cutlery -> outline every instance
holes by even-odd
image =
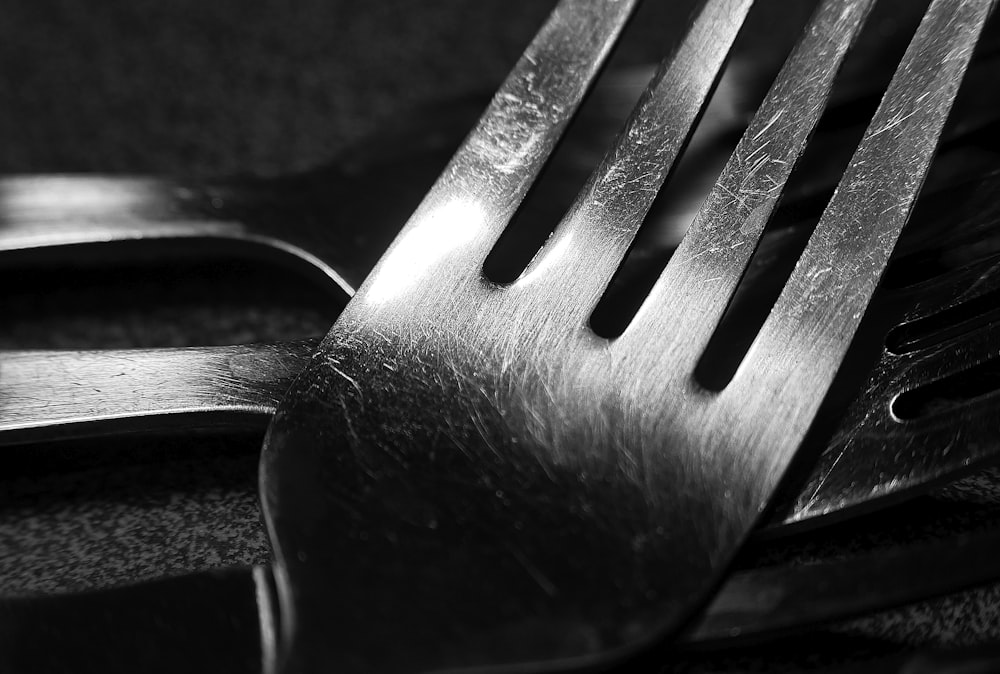
[[[80,674],[130,672],[139,667],[145,672],[262,672],[261,653],[267,650],[267,604],[261,601],[271,591],[269,569],[240,567],[154,580],[115,588],[53,596],[0,597],[0,666],[5,672],[54,671],[71,667]],[[799,565],[787,564],[732,572],[710,603],[678,639],[677,649],[701,654],[712,649],[727,649],[800,632],[814,625],[973,587],[996,578],[997,570],[991,562],[1000,547],[1000,537],[992,532],[954,537],[946,540]],[[122,641],[122,633],[134,636]]]
[[[364,140],[327,165],[305,173],[269,178],[242,176],[202,183],[149,176],[84,175],[17,175],[0,178],[0,253],[20,255],[33,265],[52,260],[85,260],[76,250],[85,245],[90,256],[103,244],[177,241],[180,254],[212,253],[211,241],[226,241],[228,252],[254,252],[285,262],[290,260],[309,275],[320,279],[338,297],[349,299],[428,188],[486,101],[471,95],[413,114],[409,124]],[[745,55],[725,70],[718,88],[736,109],[705,116],[686,150],[678,176],[690,176],[682,188],[692,195],[680,205],[656,204],[649,215],[650,228],[661,233],[649,257],[661,256],[676,244],[706,192],[698,178],[720,168],[728,153],[728,141],[754,110],[746,108],[764,67]],[[653,70],[649,67],[619,71],[595,85],[592,101],[573,124],[583,129],[567,141],[570,150],[557,155],[543,180],[547,191],[562,195],[553,202],[563,204],[585,177],[586,168],[600,158],[601,143],[606,140]],[[943,138],[943,149],[963,156],[953,164],[976,167],[962,152],[964,142],[996,126],[996,102],[991,83],[1000,62],[996,44],[982,47],[970,68],[967,89],[978,93],[958,100]],[[825,198],[840,176],[838,157],[860,133],[861,122],[820,127],[813,142],[820,158],[809,167],[810,179],[787,189],[783,201],[801,206]],[[834,120],[853,120],[880,95],[871,77],[858,77],[833,96],[827,116]],[[536,219],[558,218],[555,208],[544,208]],[[385,184],[395,184],[394,199],[382,198]],[[154,255],[162,246],[143,249]]]
[[[261,580],[260,582],[265,588],[266,586],[266,585],[265,581]],[[364,295],[361,296],[364,297]]]
[[[284,671],[397,671],[502,668],[537,671],[617,663],[677,632],[709,595],[768,502],[816,416],[912,207],[971,51],[993,2],[932,2],[845,174],[750,350],[727,384],[712,391],[694,381],[696,366],[741,277],[784,184],[817,119],[839,63],[869,8],[866,2],[826,2],[820,6],[675,254],[626,331],[612,340],[595,334],[587,323],[696,119],[750,2],[707,2],[672,58],[659,70],[622,133],[525,274],[506,286],[483,279],[482,265],[540,170],[631,8],[627,2],[579,4],[560,2],[445,171],[348,305],[278,406],[265,437],[261,463],[261,502],[274,553],[275,598],[281,618],[272,662]]]
[[[200,186],[149,178],[58,176],[13,177],[0,181],[0,247],[66,246],[75,242],[189,236],[199,240],[219,236],[260,243],[283,254],[289,251],[323,276],[340,295],[349,295],[374,263],[379,242],[388,241],[409,200],[414,202],[455,141],[454,132],[478,107],[478,100],[461,100],[418,118],[418,123],[346,154],[375,157],[342,169],[335,164],[312,173],[277,179],[234,179]],[[58,352],[0,352],[0,400],[7,400],[0,426],[0,445],[44,441],[60,437],[210,426],[261,428],[313,345],[308,342],[162,351]],[[868,395],[877,415],[856,404],[835,435],[849,438],[850,455],[832,446],[803,484],[793,505],[779,506],[770,522],[816,523],[848,514],[963,473],[992,457],[990,403],[979,398],[961,408],[961,419],[935,424],[932,432],[902,423],[882,404],[893,399],[905,363],[881,364],[865,390],[885,390],[884,401]],[[565,192],[585,163],[578,158],[596,154],[597,142],[632,93],[640,72],[618,72],[591,95],[599,100],[578,123],[588,130],[568,160],[549,168],[545,189]],[[954,220],[952,204],[964,200],[969,186],[942,195],[918,213],[901,240],[897,257],[924,254],[942,246],[939,221]],[[989,131],[993,114],[989,97],[959,97],[943,138],[957,158],[940,163],[966,167],[971,163],[962,151],[964,140]],[[748,270],[748,285],[774,284],[773,260],[803,242],[809,226],[778,215],[797,235],[782,231],[766,234],[758,254]],[[711,167],[734,123],[733,117],[707,115],[685,153],[699,166]],[[641,269],[669,256],[686,214],[653,209],[648,217],[665,233],[653,246],[641,241],[632,255]],[[810,181],[786,191],[784,202],[797,212],[836,180],[836,161],[809,166]],[[875,316],[895,316],[883,324],[887,332],[903,321],[902,308],[949,282],[946,276],[937,285],[877,295]],[[831,101],[833,119],[854,118],[875,94],[870,78],[856,78]],[[981,45],[966,77],[969,88],[986,89],[996,65],[993,44]],[[970,230],[964,239],[977,241],[975,251],[961,251],[951,266],[985,256],[991,231],[979,226],[979,213],[952,227]],[[719,90],[737,90],[748,79],[761,79],[761,66],[744,57],[725,72]],[[974,342],[968,337],[940,348],[914,350],[906,367],[925,356],[939,359]],[[821,131],[813,138],[824,158],[844,142],[840,131]],[[391,175],[404,194],[401,199],[374,199]],[[321,227],[339,207],[347,214],[332,234]],[[351,228],[362,211],[379,215],[363,219],[375,225],[363,233]],[[983,340],[967,360],[981,361],[991,355]],[[900,457],[887,451],[898,443],[920,449]],[[747,302],[738,294],[730,314],[739,316]],[[937,313],[942,307],[921,300],[924,314]],[[962,304],[984,289],[979,286],[962,298]],[[923,391],[934,379],[926,378],[915,386]],[[955,170],[938,171],[953,182]],[[953,437],[960,432],[964,440],[956,449]],[[876,456],[882,465],[867,471]]]
[[[363,290],[362,293],[362,297],[365,297],[364,292]],[[304,562],[306,560],[299,560]]]
[[[776,524],[814,525],[869,509],[891,497],[896,498],[961,475],[993,459],[999,449],[993,441],[995,393],[969,388],[968,397],[904,422],[891,409],[901,391],[916,396],[947,376],[990,364],[995,324],[993,313],[976,308],[997,293],[995,269],[1000,243],[994,194],[1000,187],[1000,174],[995,173],[921,198],[890,265],[887,286],[878,292],[857,340],[866,345],[855,369],[870,372],[860,395],[840,422],[817,462],[808,464],[808,474],[769,516],[767,535],[794,530]],[[298,342],[176,349],[0,352],[0,445],[53,440],[60,437],[209,427],[264,428],[281,396],[316,348],[317,340]],[[766,235],[747,272],[748,284],[758,294],[779,289],[784,277],[779,263],[803,245],[810,229],[803,225]],[[747,292],[735,299],[727,320],[744,326],[730,333],[730,345],[752,336],[753,320],[744,315],[761,301]],[[884,342],[930,321],[922,337],[900,354]],[[925,271],[915,278],[914,266]]]

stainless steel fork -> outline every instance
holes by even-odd
[[[992,2],[937,0],[930,7],[851,163],[773,310],[733,378],[719,391],[696,382],[694,370],[746,267],[766,222],[823,106],[839,64],[872,3],[864,0],[828,0],[819,7],[678,250],[627,330],[614,340],[594,335],[587,323],[689,132],[751,4],[749,0],[708,1],[676,53],[654,79],[621,135],[551,238],[520,279],[504,288],[483,278],[482,264],[537,175],[634,3],[562,1],[449,166],[341,316],[275,413],[262,456],[261,493],[275,556],[281,628],[276,662],[287,671],[380,671],[514,668],[520,671],[609,663],[671,634],[704,602],[763,509],[810,427],[873,292],[922,182],[945,118]]]
[[[996,312],[988,311],[1000,287],[998,211],[994,195],[1000,187],[1000,172],[930,195],[926,187],[890,262],[886,283],[876,294],[856,339],[860,357],[853,369],[860,372],[877,353],[878,360],[857,391],[848,383],[849,395],[857,395],[801,485],[788,481],[782,492],[784,507],[772,509],[768,522],[813,526],[919,493],[998,459],[996,393],[972,384],[974,374],[996,360],[998,349]],[[0,447],[71,437],[215,428],[264,430],[285,391],[318,346],[318,340],[211,347],[77,351],[0,351]],[[806,224],[765,234],[742,282],[753,290],[733,299],[726,322],[742,324],[738,333],[728,333],[730,347],[752,329],[747,307],[786,278],[777,262],[803,246],[809,234]],[[911,398],[929,397],[943,385],[966,376],[970,382],[938,397],[932,408],[899,417],[897,407]],[[928,269],[915,277],[913,268]]]

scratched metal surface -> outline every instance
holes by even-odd
[[[545,11],[528,3],[512,12],[508,3],[482,3],[484,9],[472,13],[461,3],[435,3],[428,18],[408,16],[406,6],[335,4],[290,17],[276,10],[246,16],[232,28],[225,8],[180,3],[109,10],[82,17],[68,4],[18,4],[6,25],[4,64],[5,108],[3,168],[10,171],[115,170],[213,174],[233,170],[275,171],[301,167],[322,159],[409,105],[500,79]],[[3,492],[3,578],[11,591],[83,588],[227,563],[264,561],[267,557],[254,500],[255,438],[180,438],[130,440],[12,454]],[[11,348],[225,343],[257,338],[292,338],[324,332],[332,319],[326,297],[308,283],[230,261],[226,264],[135,266],[113,274],[64,267],[58,276],[6,269],[2,342]],[[948,644],[993,637],[992,594],[981,593],[900,613],[874,624],[841,626],[838,638],[862,651],[890,647],[893,640]],[[985,526],[992,511],[966,503],[894,516],[887,528],[919,536],[920,528]],[[799,553],[806,558],[830,541],[847,546],[891,544],[893,536],[876,527],[858,538],[841,530],[827,539],[800,542]],[[279,74],[303,71],[314,74],[294,88]],[[449,68],[454,53],[476,54],[464,59],[461,74]],[[745,563],[779,556],[779,552],[754,550]],[[290,29],[302,37],[290,48],[281,36]],[[817,652],[823,652],[825,632],[813,634]],[[256,53],[262,43],[277,53],[273,59]],[[391,34],[392,49],[371,47]],[[889,635],[875,647],[864,635]],[[184,86],[161,86],[166,73]],[[202,67],[205,62],[224,64],[218,73]],[[393,57],[407,53],[405,73]],[[152,307],[144,294],[164,299]]]

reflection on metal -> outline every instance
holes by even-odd
[[[961,474],[997,457],[995,395],[978,397],[916,423],[902,423],[889,412],[894,395],[934,380],[938,374],[988,359],[996,352],[995,320],[962,332],[948,321],[901,357],[884,348],[884,336],[895,328],[990,295],[998,286],[996,256],[1000,251],[1000,205],[991,197],[1000,187],[998,173],[924,197],[900,242],[898,258],[902,261],[934,251],[948,259],[948,271],[913,285],[885,288],[876,294],[859,336],[881,355],[850,407],[807,479],[788,485],[797,490],[772,516],[770,535],[779,523],[814,524],[878,506],[887,497],[898,497]],[[175,349],[138,349],[77,352],[39,351],[0,353],[0,446],[60,438],[177,428],[231,427],[263,430],[284,392],[315,350],[317,339],[290,343]],[[746,272],[751,287],[764,292],[772,285],[772,262],[806,233],[786,230],[763,239],[758,263]],[[956,213],[954,203],[966,204]]]
[[[460,196],[452,201],[438,205],[435,211],[427,215],[427,226],[402,233],[382,262],[382,271],[369,287],[369,301],[374,304],[389,302],[396,297],[405,295],[408,288],[423,281],[422,275],[433,269],[447,265],[451,260],[449,254],[456,250],[460,251],[477,238],[486,222],[486,216],[477,201]]]
[[[519,203],[553,141],[537,142],[539,132],[556,135],[587,78],[568,86],[564,78],[589,71],[586,66],[546,71],[553,49],[572,63],[587,40],[559,38],[559,30],[584,17],[602,21],[573,29],[590,38],[604,21],[595,5],[562,4],[499,93],[482,121],[401,233],[403,242],[456,197],[478,199],[485,216],[462,251],[449,247],[446,266],[432,256],[416,282],[386,305],[366,294],[378,285],[383,262],[376,266],[279,406],[269,429],[262,459],[262,497],[275,554],[282,617],[282,663],[294,671],[317,671],[331,661],[356,669],[440,669],[511,665],[541,669],[607,662],[676,630],[707,595],[766,504],[811,423],[863,313],[918,191],[989,3],[934,3],[819,226],[740,370],[722,392],[713,395],[692,384],[692,368],[739,279],[780,189],[818,117],[840,60],[867,11],[868,2],[824,2],[789,60],[695,224],[631,326],[614,342],[595,337],[586,320],[629,244],[713,82],[747,4],[709,1],[674,58],[651,85],[618,141],[553,236],[553,244],[573,234],[557,262],[543,272],[545,249],[521,282],[500,289],[482,280],[479,267]],[[513,155],[527,160],[514,170],[507,160]]]
[[[279,398],[312,350],[311,343],[169,350],[0,353],[0,445],[132,431],[217,426],[263,429]],[[897,497],[954,476],[992,459],[997,450],[992,397],[972,399],[950,414],[939,414],[932,422],[901,423],[890,414],[889,404],[896,394],[935,379],[929,374],[905,386],[901,377],[924,372],[923,359],[949,363],[955,353],[974,363],[992,357],[994,344],[988,324],[971,333],[955,336],[901,359],[886,354],[870,376],[864,390],[809,477],[793,486],[800,491],[773,514],[771,525],[781,522],[819,524],[829,518],[876,507],[887,497]],[[214,187],[191,187],[149,178],[62,176],[7,178],[0,182],[0,248],[61,246],[103,240],[134,239],[155,242],[161,237],[244,236],[266,244],[289,229],[269,226],[261,196],[288,220],[299,216],[291,205],[297,195],[316,195],[315,183],[346,179],[331,167],[324,176],[302,175],[264,183],[245,179]],[[965,272],[955,271],[912,288],[882,290],[867,320],[879,343],[885,330],[924,314],[938,315],[945,302],[965,304],[993,287],[990,254],[1000,251],[997,233],[996,175],[990,175],[922,200],[916,217],[904,233],[897,256],[904,262],[940,249],[954,269],[979,261],[987,276],[967,285]],[[949,123],[944,135],[958,141],[992,121],[986,79],[995,69],[996,57],[982,57],[971,65],[968,85],[978,91]],[[773,262],[803,234],[784,230],[763,238],[759,263],[747,272],[750,288],[770,286]],[[376,251],[367,252],[348,269],[333,248],[317,241],[300,259],[317,265],[328,276],[360,279],[368,272],[362,261],[375,259]],[[622,73],[590,96],[603,97],[599,107],[619,107],[635,94],[637,78]],[[384,170],[376,161],[345,192],[373,203],[369,193],[385,184]],[[688,152],[718,154],[717,136],[730,133],[738,115],[725,118],[706,142],[703,119]],[[437,170],[437,153],[431,149],[404,165],[415,168],[416,189],[427,174]],[[385,225],[387,231],[373,238],[344,235],[342,240],[372,247],[395,227],[391,219],[373,217],[365,227]],[[583,122],[597,137],[612,120],[594,112]],[[226,209],[198,211],[198,205],[224,199]],[[655,213],[660,232],[676,214]],[[811,174],[810,187],[819,189],[829,177]],[[785,204],[810,197],[812,193],[785,195]],[[743,87],[754,70],[742,63]],[[811,141],[832,148],[831,141],[820,135]],[[460,117],[468,112],[450,105],[446,110]],[[312,225],[324,219],[318,211],[307,219]],[[849,96],[839,102],[848,108],[858,102]],[[582,170],[581,163],[572,163],[569,172]],[[297,250],[285,240],[279,247]],[[662,245],[676,245],[671,235]],[[416,138],[427,136],[410,128]],[[252,360],[252,369],[239,365]]]
[[[262,462],[262,497],[277,557],[281,666],[296,671],[409,667],[456,668],[508,665],[542,668],[604,663],[677,629],[703,600],[767,503],[831,383],[923,180],[945,117],[991,2],[935,2],[813,238],[739,371],[722,392],[706,392],[690,379],[694,364],[719,321],[823,105],[836,70],[870,4],[862,0],[830,0],[821,6],[673,260],[629,329],[617,340],[598,339],[585,325],[689,132],[750,2],[711,0],[670,65],[657,76],[615,147],[524,278],[503,289],[482,280],[480,265],[529,188],[631,9],[628,4],[563,1],[452,163],[276,408]],[[226,411],[260,413],[280,395],[281,385],[258,404],[235,385]],[[29,355],[17,354],[14,367],[32,367]]]

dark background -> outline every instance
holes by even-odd
[[[0,173],[150,173],[202,178],[231,174],[281,175],[332,162],[359,162],[370,139],[390,134],[403,148],[407,123],[448,101],[485,96],[498,85],[554,3],[531,0],[336,1],[124,0],[90,3],[61,0],[8,1],[0,25]],[[269,554],[255,499],[258,436],[181,434],[0,449],[0,589],[4,594],[77,590],[227,565],[265,563]],[[0,348],[83,348],[234,343],[322,334],[336,317],[340,299],[308,277],[269,263],[225,257],[191,262],[175,255],[156,261],[126,253],[110,268],[84,251],[74,263],[0,258]],[[1000,636],[996,587],[836,626],[836,647],[821,639],[814,650],[868,653],[874,644],[951,646],[987,643]],[[694,2],[650,2],[638,15],[616,65],[651,63],[670,50]],[[995,521],[992,508],[959,509],[940,500],[900,515],[874,528],[904,538]],[[812,4],[763,1],[747,30],[749,47],[782,40]],[[891,36],[895,27],[890,9],[878,29]],[[756,550],[742,563],[751,564],[769,554]],[[929,522],[902,532],[912,518]],[[383,196],[392,200],[393,184],[386,183]],[[842,529],[835,540],[850,548]]]

